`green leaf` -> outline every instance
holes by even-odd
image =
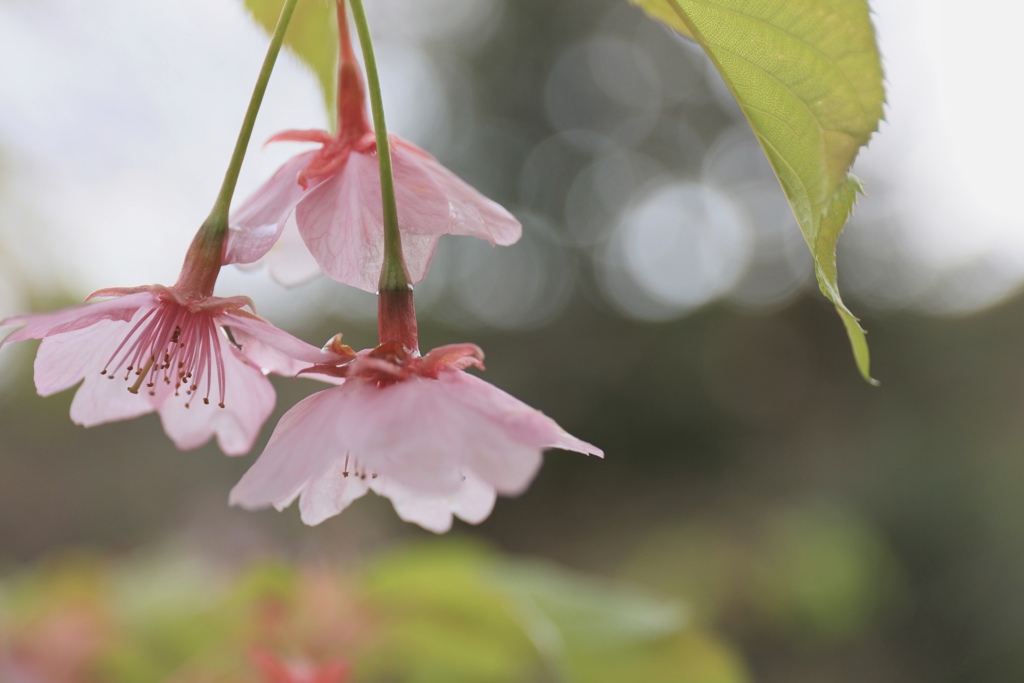
[[[590,683],[620,683],[624,681],[641,681],[645,683],[751,683],[751,678],[738,652],[726,642],[706,632],[690,627],[638,647],[627,648],[615,647],[574,658],[569,680]]]
[[[865,332],[856,318],[842,301],[838,288],[836,254],[836,248],[839,237],[853,208],[857,195],[863,192],[860,182],[853,174],[848,174],[846,180],[830,204],[827,212],[820,222],[818,231],[811,248],[815,263],[815,273],[820,289],[834,305],[846,329],[857,366],[865,380],[874,385],[879,383],[870,376],[870,358]]]
[[[513,610],[520,622],[529,622],[537,617],[558,631],[560,644],[566,646],[589,650],[599,650],[615,645],[623,646],[663,636],[679,630],[686,621],[686,611],[681,605],[651,596],[641,591],[613,583],[575,574],[549,564],[520,562],[520,563],[493,564],[486,578],[520,609]],[[527,625],[526,631],[537,633],[540,629]]]
[[[513,617],[533,644],[551,676],[557,680],[608,683],[615,681],[650,681],[667,680],[645,675],[650,667],[660,667],[663,659],[659,643],[678,634],[687,620],[682,606],[635,589],[573,573],[546,563],[502,562],[494,561],[484,576],[505,598],[509,615]]]
[[[630,0],[630,2],[642,8],[651,17],[667,25],[674,30],[681,34],[692,38],[688,27],[682,20],[679,15],[671,0]]]
[[[681,22],[689,35],[705,49],[738,102],[777,175],[816,263],[816,272],[822,292],[835,304],[847,329],[861,374],[870,382],[868,349],[863,331],[839,297],[834,254],[835,242],[848,216],[859,184],[847,174],[858,152],[877,129],[885,99],[882,70],[867,0],[632,0],[675,30]]]
[[[378,560],[363,580],[364,594],[375,618],[376,638],[361,655],[356,676],[357,680],[394,680],[409,683],[466,683],[529,680],[528,672],[534,663],[530,643],[506,613],[504,601],[481,577],[483,567],[491,561],[491,555],[485,548],[471,544],[450,541],[405,547]]]
[[[335,11],[336,3],[332,0],[299,0],[286,33],[285,46],[301,60],[312,69],[320,85],[330,120],[333,120],[337,57],[337,38],[335,26]],[[243,0],[245,7],[261,27],[270,35],[274,30],[283,4],[283,0]]]

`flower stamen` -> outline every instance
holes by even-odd
[[[379,475],[376,471],[367,471],[357,460],[353,459],[350,467],[350,454],[346,453],[342,470],[342,476],[347,479],[350,475],[364,481],[368,478],[373,479],[377,479]]]
[[[226,395],[226,368],[219,347],[219,336],[221,332],[213,314],[205,310],[192,310],[174,300],[163,299],[159,305],[148,311],[134,324],[109,358],[101,373],[111,379],[123,368],[125,382],[133,380],[127,390],[136,395],[144,384],[155,395],[155,386],[161,380],[166,385],[174,387],[174,396],[180,396],[183,392],[187,397],[185,407],[189,407],[196,395],[202,395],[204,405],[210,405],[212,396],[217,395],[219,407],[224,408]]]

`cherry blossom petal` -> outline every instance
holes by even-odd
[[[540,447],[517,440],[519,435],[505,424],[490,419],[469,402],[453,400],[454,392],[446,381],[414,377],[370,395],[392,419],[378,418],[377,438],[364,462],[382,474],[386,473],[402,483],[422,491],[431,491],[424,483],[428,476],[441,481],[462,480],[466,467],[481,476],[500,493],[519,494],[534,477],[541,463]],[[456,487],[434,490],[440,493],[452,492]],[[440,376],[466,374],[452,370]],[[487,394],[478,391],[480,400],[488,400]],[[426,468],[434,469],[433,473],[422,472]]]
[[[453,514],[470,523],[478,524],[488,517],[496,500],[495,490],[471,473],[467,473],[465,481],[453,492],[448,494],[424,493],[384,476],[372,477],[345,476],[343,461],[336,461],[324,474],[311,480],[301,491],[300,511],[302,522],[312,526],[340,513],[369,490],[390,499],[399,517],[404,521],[415,523],[428,530],[438,533],[447,532],[451,527]]]
[[[508,496],[517,496],[524,492],[535,477],[542,464],[542,453],[540,448],[517,443],[499,428],[494,431],[495,438],[490,447],[482,447],[466,453],[466,467],[488,482],[498,493]]]
[[[352,154],[343,169],[310,192],[296,208],[295,217],[299,232],[307,248],[325,274],[335,280],[371,292],[376,292],[383,255],[383,225],[380,206],[379,176],[375,176],[377,166],[362,155]]]
[[[206,392],[202,386],[193,396],[186,396],[183,387],[177,396],[168,397],[158,410],[166,433],[181,450],[189,450],[199,447],[215,436],[222,451],[228,455],[241,455],[249,451],[275,404],[275,393],[270,382],[260,370],[245,360],[244,356],[225,339],[221,338],[219,349],[224,365],[225,390],[224,408],[217,406],[221,379],[217,373],[211,373],[210,403],[204,403],[202,396]]]
[[[471,236],[487,240],[493,245],[512,245],[520,239],[522,232],[521,224],[504,207],[489,199],[438,162],[435,158],[416,146],[397,138],[392,138],[396,185],[415,182],[415,178],[404,178],[404,170],[415,167],[421,174],[430,177],[432,189],[448,199],[449,219],[442,232],[449,234]],[[408,224],[403,224],[403,231],[415,233],[421,231],[437,235],[437,227],[418,222]]]
[[[434,160],[420,149],[420,154],[409,154],[402,148],[409,143],[396,144],[398,138],[392,138],[392,150],[393,172],[399,221],[404,236],[409,235],[430,235],[438,237],[446,233],[450,218],[450,199],[433,179],[428,166],[423,165],[424,158]],[[372,160],[376,165],[376,155],[362,158]],[[380,195],[378,179],[377,198]],[[378,206],[378,212],[383,210]]]
[[[283,416],[277,425],[263,453],[230,492],[229,503],[249,509],[256,509],[293,500],[295,496],[308,482],[324,473],[339,456],[338,435],[334,426],[340,402],[338,392],[342,387],[319,392],[299,402]]]
[[[229,222],[230,227],[223,260],[223,264],[242,263],[252,263],[266,254],[280,237],[285,217],[293,208],[305,191],[298,183],[298,175],[316,155],[316,151],[309,151],[293,157],[277,170],[272,177],[257,190],[237,209],[231,215]]]
[[[259,317],[241,312],[225,312],[217,321],[229,328],[243,355],[265,373],[271,373],[292,377],[308,366],[328,362],[336,358],[336,354],[329,353],[307,343],[280,329]]]
[[[314,478],[304,486],[301,492],[300,513],[302,521],[306,524],[312,526],[340,513],[369,490],[370,482],[375,480],[345,474],[344,460],[337,460],[321,475]]]
[[[268,138],[266,144],[273,142],[308,142],[317,143],[322,145],[331,141],[332,137],[327,131],[319,129],[289,129],[275,134]]]
[[[367,469],[421,491],[443,494],[454,492],[463,481],[462,465],[468,451],[496,448],[501,439],[488,425],[477,420],[473,412],[453,409],[437,391],[437,380],[413,377],[382,388],[363,380],[349,380],[339,389],[348,389],[351,404],[339,421],[346,431],[343,447]]]
[[[130,320],[141,307],[156,305],[159,297],[149,291],[95,303],[84,304],[52,312],[11,317],[0,322],[0,327],[18,325],[23,326],[5,338],[0,344],[0,349],[12,342],[42,338],[85,328],[103,320]]]
[[[464,521],[471,524],[480,524],[490,515],[496,502],[496,490],[471,471],[464,471],[466,479],[452,502],[451,512]]]
[[[330,469],[338,463],[355,478],[360,474],[387,476],[420,489],[437,493],[449,493],[457,489],[463,478],[449,445],[461,436],[459,427],[450,420],[429,424],[429,433],[421,433],[416,440],[409,439],[409,416],[418,412],[423,396],[418,379],[382,388],[362,380],[354,380],[306,398],[285,414],[259,459],[232,490],[230,502],[248,508],[256,508],[289,500],[310,481],[327,476],[318,486],[326,486]],[[322,514],[311,509],[308,514],[312,519]],[[463,420],[467,430],[473,431],[468,419]],[[343,493],[338,500],[347,499]]]
[[[337,171],[307,191],[297,182],[301,174],[319,161],[315,150],[292,157],[232,215],[224,263],[247,264],[265,257],[273,279],[290,286],[302,283],[316,274],[312,261],[332,279],[372,292],[376,290],[383,257],[383,222],[377,153],[349,147],[337,159]],[[399,222],[403,235],[403,252],[411,281],[415,284],[424,278],[442,234],[474,236],[502,246],[512,244],[521,237],[521,224],[507,211],[475,190],[421,149],[396,137],[391,137],[393,172]],[[294,239],[293,227],[297,228],[311,256],[311,260]],[[285,137],[297,133],[320,136],[320,132],[288,131]]]
[[[82,384],[76,392],[70,408],[70,417],[74,423],[87,428],[106,423],[134,418],[154,411],[159,401],[150,396],[144,391],[134,394],[129,391],[126,383],[115,378],[99,375],[98,369],[93,373],[87,374]],[[162,388],[162,393],[166,394],[172,391],[168,388]]]
[[[371,292],[376,292],[383,259],[383,222],[379,174],[376,155],[352,153],[342,170],[305,195],[297,205],[295,218],[304,241],[325,274],[338,281]],[[394,168],[396,198],[399,220],[403,233],[403,253],[411,280],[414,284],[423,278],[448,218],[448,203],[431,179],[416,166],[396,161]]]
[[[49,396],[85,380],[76,393],[70,408],[70,416],[74,423],[87,427],[137,417],[153,411],[156,403],[146,397],[128,391],[128,384],[120,378],[100,374],[104,364],[130,328],[129,324],[119,320],[101,320],[88,327],[44,338],[40,344],[34,364],[36,389],[40,396]],[[135,317],[143,316],[146,309],[139,309]]]
[[[416,285],[425,278],[440,240],[440,236],[423,235],[407,233],[402,236],[403,255],[406,262],[410,284]]]
[[[259,263],[265,262],[270,276],[277,282],[286,287],[294,287],[309,281],[322,273],[321,268],[309,250],[298,231],[294,211],[289,213],[278,241]]]
[[[603,457],[602,450],[569,434],[553,420],[542,413],[489,383],[465,372],[442,372],[438,379],[449,388],[448,396],[451,401],[461,404],[465,409],[477,411],[505,429],[508,434],[525,444],[541,448],[558,448]]]
[[[404,521],[417,524],[427,530],[440,534],[450,530],[454,515],[469,523],[478,524],[489,516],[496,501],[495,489],[473,474],[467,472],[461,486],[452,494],[425,494],[386,478],[380,478],[371,482],[371,488],[377,493],[390,499],[399,518]]]
[[[474,366],[482,369],[484,356],[482,349],[475,344],[467,343],[445,345],[432,349],[418,361],[418,372],[424,376],[437,377],[440,372],[445,369],[463,370],[469,367]]]
[[[34,376],[37,393],[45,397],[70,388],[87,376],[94,374],[99,378],[104,363],[130,328],[127,323],[120,321],[102,320],[89,327],[45,338],[40,343],[34,363]]]
[[[455,493],[442,496],[437,494],[425,495],[403,486],[391,480],[386,479],[380,483],[375,483],[374,487],[379,494],[390,499],[399,518],[407,522],[414,523],[429,531],[439,534],[448,532],[451,528],[453,520],[450,499],[456,495]]]

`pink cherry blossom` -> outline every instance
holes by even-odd
[[[395,341],[361,353],[352,361],[334,368],[322,365],[311,370],[343,377],[341,385],[311,395],[283,416],[262,455],[231,492],[230,503],[251,509],[273,505],[281,510],[298,498],[302,520],[311,526],[337,514],[369,490],[390,499],[399,517],[440,534],[450,529],[454,516],[473,524],[480,523],[490,514],[497,494],[512,496],[523,493],[541,466],[543,448],[559,448],[602,457],[601,450],[568,434],[547,416],[464,370],[469,366],[482,367],[483,352],[471,343],[440,347],[421,357]]]
[[[338,7],[340,46],[338,90],[338,132],[335,136],[320,130],[289,130],[274,136],[270,141],[296,141],[320,144],[320,150],[303,152],[290,160],[232,214],[224,263],[248,264],[265,257],[272,276],[285,285],[299,284],[321,271],[335,280],[375,293],[385,253],[380,177],[374,136],[367,117],[362,73],[352,51],[343,4]],[[521,225],[509,212],[471,187],[417,146],[392,135],[390,142],[397,207],[405,264],[412,284],[423,280],[442,234],[469,235],[500,245],[514,244],[521,235]]]
[[[86,427],[157,412],[168,435],[180,449],[195,449],[215,436],[222,450],[231,456],[248,452],[275,403],[275,393],[265,373],[272,372],[294,376],[302,368],[330,357],[242,308],[252,305],[246,297],[224,298],[187,294],[187,288],[154,286],[100,290],[91,296],[113,298],[49,313],[18,316],[0,322],[0,326],[16,325],[21,327],[0,342],[0,348],[18,340],[41,339],[35,362],[35,382],[38,394],[46,397],[81,383],[70,408],[72,421]],[[222,330],[229,327],[231,338]]]

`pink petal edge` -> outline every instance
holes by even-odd
[[[10,343],[31,339],[39,339],[88,327],[102,320],[112,320],[129,321],[141,307],[156,304],[159,298],[149,291],[145,291],[100,302],[83,304],[51,312],[16,316],[0,321],[0,327],[17,325],[22,327],[0,341],[0,349]]]
[[[245,264],[254,262],[265,255],[277,241],[280,236],[288,215],[306,191],[297,182],[298,175],[310,162],[317,152],[309,151],[291,158],[283,165],[239,207],[230,214],[229,231],[223,260],[224,264]]]
[[[340,359],[337,355],[311,345],[276,327],[267,321],[254,315],[229,311],[219,316],[218,322],[230,329],[236,341],[241,347],[241,353],[265,373],[272,373],[284,376],[295,377],[302,370],[311,365],[328,363]]]
[[[435,191],[446,197],[449,207],[449,219],[443,229],[444,234],[460,235],[476,237],[497,245],[508,246],[518,241],[522,234],[521,224],[512,214],[499,204],[488,198],[463,180],[422,149],[399,138],[393,138],[392,143],[395,161],[397,185],[399,176],[398,169],[412,166],[431,180]],[[410,232],[416,232],[419,225],[415,223],[403,228]],[[427,231],[436,234],[438,229],[434,228]]]

